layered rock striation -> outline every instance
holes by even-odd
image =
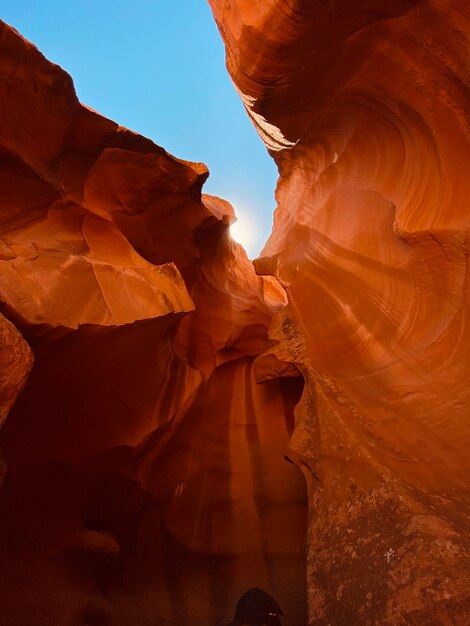
[[[229,203],[201,193],[208,171],[204,164],[181,161],[150,141],[120,126],[79,103],[70,77],[6,24],[0,24],[0,363],[0,442],[7,470],[0,496],[1,623],[6,626],[161,623],[203,625],[229,621],[237,598],[251,585],[269,588],[297,623],[302,623],[305,603],[304,567],[305,487],[299,471],[283,455],[294,426],[293,412],[304,386],[297,368],[276,361],[267,331],[275,314],[286,306],[285,291],[274,276],[258,276],[242,248],[231,240],[228,229],[235,216]]]
[[[261,274],[271,273],[286,287],[289,304],[274,320],[270,334],[277,339],[280,359],[294,362],[302,370],[306,383],[290,448],[309,483],[308,565],[309,623],[321,625],[467,624],[470,620],[469,489],[470,480],[469,363],[470,332],[468,172],[470,161],[470,122],[468,64],[470,31],[470,7],[459,1],[345,2],[210,0],[227,52],[227,66],[251,118],[280,170],[273,232],[255,266]]]

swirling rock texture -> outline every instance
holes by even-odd
[[[283,456],[294,425],[293,411],[302,394],[303,380],[297,368],[277,357],[267,331],[275,314],[286,307],[285,291],[274,276],[259,277],[242,249],[227,233],[235,214],[228,202],[200,193],[208,172],[204,165],[179,160],[151,142],[78,103],[71,78],[10,27],[0,23],[0,412],[3,486],[0,492],[0,621],[3,626],[174,624],[195,626],[229,622],[237,598],[250,586],[263,586],[277,596],[293,623],[302,624],[305,604],[305,482],[297,468]]]
[[[308,0],[210,0],[227,52],[227,66],[251,118],[280,170],[273,232],[256,264],[259,273],[272,273],[287,289],[289,306],[275,317],[269,334],[279,342],[272,356],[298,364],[306,382],[290,447],[292,456],[303,469],[308,483],[309,511],[307,581],[310,625],[464,625],[470,623],[469,494],[470,475],[469,368],[470,328],[468,317],[470,299],[468,237],[469,222],[470,112],[469,98],[470,4],[454,0],[356,1],[315,2]]]

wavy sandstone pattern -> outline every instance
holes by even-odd
[[[200,626],[229,621],[235,600],[249,586],[264,586],[278,598],[289,626],[302,626],[306,594],[309,625],[466,626],[470,618],[469,497],[469,390],[468,167],[470,162],[468,66],[470,11],[458,0],[386,2],[373,1],[316,3],[308,0],[210,0],[226,48],[228,68],[251,119],[280,169],[273,232],[254,268],[228,234],[234,211],[225,201],[201,193],[208,172],[203,164],[185,162],[78,103],[70,77],[5,24],[0,24],[0,400],[1,443],[7,469],[0,495],[1,620],[8,626],[161,623]],[[308,487],[308,512],[300,472],[283,458],[287,445],[289,458],[301,469]],[[303,557],[307,522],[307,564]]]
[[[470,454],[469,400],[470,292],[468,265],[470,126],[468,70],[470,10],[463,2],[342,2],[210,0],[226,46],[228,69],[260,134],[278,165],[280,174],[273,232],[255,266],[260,272],[274,274],[287,289],[289,305],[270,332],[280,343],[283,359],[297,362],[307,382],[290,446],[309,482],[311,516],[307,578],[310,624],[467,624],[470,618],[469,504]]]

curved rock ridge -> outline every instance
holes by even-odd
[[[1,620],[4,625],[158,624],[202,625],[229,622],[238,596],[250,586],[268,587],[298,624],[305,620],[305,485],[296,467],[286,462],[284,452],[293,429],[293,411],[302,393],[303,382],[296,367],[278,362],[268,330],[274,315],[287,306],[286,292],[274,276],[258,276],[243,249],[229,238],[229,225],[236,217],[228,202],[200,193],[209,170],[202,164],[179,160],[151,141],[121,127],[78,102],[70,77],[6,24],[0,23],[0,354],[0,424],[6,419],[0,438],[7,469],[0,497]]]
[[[309,550],[307,577],[310,624],[462,624],[470,622],[470,546],[469,365],[470,327],[468,172],[470,161],[470,124],[468,62],[470,47],[470,13],[468,5],[459,1],[345,2],[210,0],[227,51],[227,68],[280,172],[273,232],[255,265],[260,273],[272,273],[287,289],[289,306],[275,318],[270,332],[284,361],[295,362],[307,382],[290,447],[309,484],[310,503]]]

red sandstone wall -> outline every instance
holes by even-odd
[[[339,2],[211,0],[227,49],[227,64],[251,118],[280,168],[274,231],[257,263],[258,277],[242,251],[226,235],[233,211],[224,201],[200,195],[206,167],[177,160],[159,147],[78,104],[70,78],[4,24],[0,30],[0,172],[1,414],[1,442],[8,471],[0,495],[1,620],[9,625],[166,623],[207,624],[228,619],[237,595],[252,583],[265,587],[277,596],[291,626],[302,623],[304,501],[298,471],[282,459],[285,446],[306,477],[309,493],[307,584],[310,624],[466,625],[469,620],[468,480],[468,213],[466,205],[469,152],[467,71],[469,16],[463,2]]]
[[[383,624],[466,624],[470,621],[469,488],[469,296],[468,264],[470,129],[468,69],[470,20],[467,2],[342,2],[210,0],[226,47],[228,68],[253,121],[280,170],[273,232],[256,264],[261,273],[273,273],[287,288],[289,306],[270,331],[279,341],[283,359],[297,362],[307,382],[291,447],[309,482],[310,512],[308,569],[309,623],[321,625]]]

